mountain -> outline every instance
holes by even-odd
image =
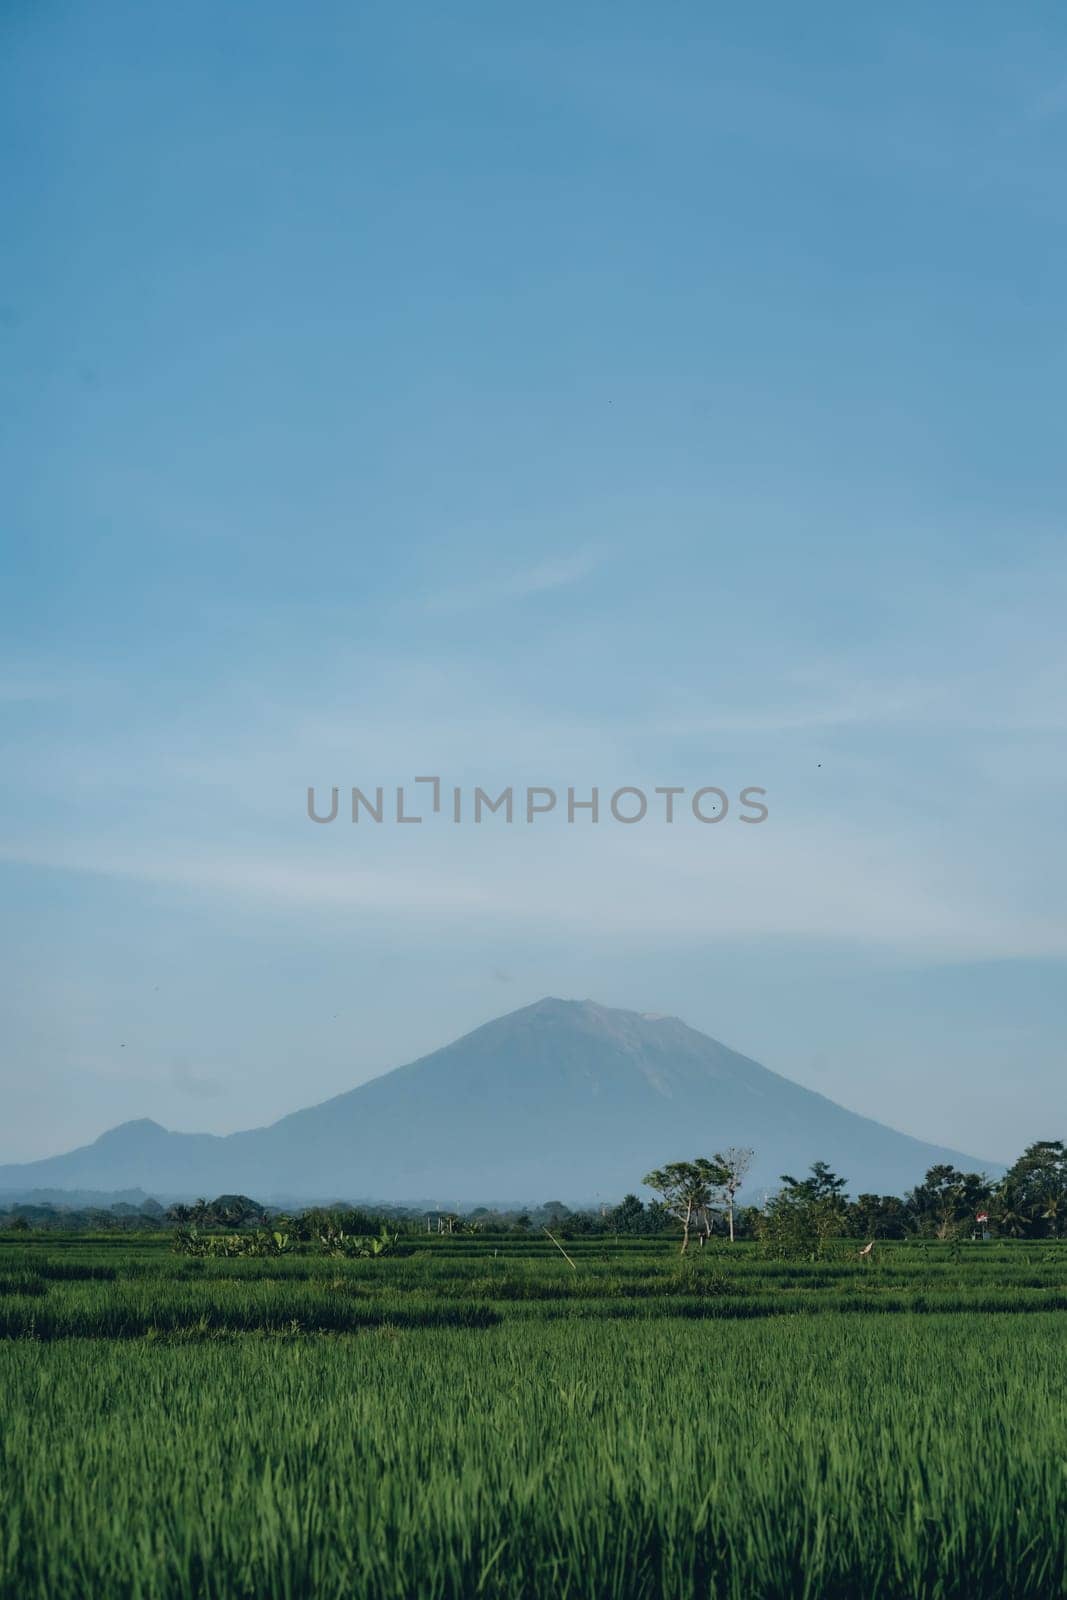
[[[902,1193],[938,1161],[980,1171],[991,1164],[922,1142],[855,1113],[763,1067],[672,1017],[609,1009],[593,1003],[547,999],[481,1026],[458,1041],[317,1106],[290,1114],[271,1126],[226,1136],[172,1133],[148,1119],[124,1123],[85,1147],[40,1161],[0,1167],[0,1191],[31,1187],[99,1189],[140,1188],[155,1195],[182,1196],[238,1191],[266,1199],[370,1199],[447,1204],[611,1200],[636,1187],[649,1168],[730,1145],[750,1145],[757,1151],[748,1190],[774,1186],[782,1172],[800,1173],[816,1158],[848,1176],[850,1191]]]

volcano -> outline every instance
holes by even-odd
[[[149,1120],[127,1122],[71,1153],[0,1169],[0,1195],[37,1189],[142,1189],[166,1199],[240,1191],[266,1201],[351,1200],[443,1205],[612,1201],[637,1188],[649,1168],[732,1145],[749,1145],[756,1151],[746,1190],[751,1195],[776,1186],[783,1171],[798,1174],[819,1158],[847,1177],[850,1192],[901,1193],[919,1181],[928,1167],[942,1161],[970,1170],[991,1169],[989,1163],[921,1141],[845,1109],[669,1016],[608,1008],[592,1002],[549,998],[487,1023],[449,1045],[316,1106],[289,1114],[270,1126],[224,1136],[170,1132]]]

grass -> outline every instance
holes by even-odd
[[[0,1552],[0,1600],[350,1600],[466,1600],[689,1600],[1044,1597],[1067,1594],[1067,1320],[1067,1255],[1062,1246],[886,1247],[870,1269],[851,1259],[769,1262],[750,1247],[706,1251],[682,1264],[665,1241],[568,1243],[578,1272],[535,1242],[438,1242],[386,1261],[189,1261],[144,1242],[49,1241],[0,1247]]]

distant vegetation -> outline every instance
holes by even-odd
[[[239,1193],[164,1208],[155,1200],[104,1207],[64,1207],[54,1203],[0,1206],[0,1228],[10,1231],[176,1232],[196,1240],[212,1233],[259,1229],[266,1237],[280,1234],[297,1246],[334,1231],[349,1243],[334,1241],[334,1250],[358,1252],[364,1242],[392,1233],[401,1238],[427,1233],[518,1235],[550,1229],[560,1238],[678,1234],[684,1249],[694,1237],[702,1244],[714,1236],[760,1240],[765,1248],[782,1254],[809,1253],[833,1239],[852,1238],[880,1241],[925,1238],[949,1241],[978,1233],[1034,1240],[1067,1237],[1067,1145],[1054,1139],[1031,1144],[998,1182],[942,1163],[929,1169],[922,1183],[903,1196],[862,1193],[849,1200],[846,1180],[818,1161],[802,1179],[783,1174],[780,1189],[757,1204],[737,1203],[752,1152],[734,1148],[691,1161],[676,1161],[646,1174],[643,1181],[658,1197],[647,1202],[630,1192],[617,1204],[593,1210],[572,1209],[557,1200],[510,1212],[482,1206],[463,1214],[392,1206],[363,1209],[341,1204],[285,1213]]]

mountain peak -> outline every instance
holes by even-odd
[[[602,1011],[606,1009],[591,999],[572,999],[554,996],[546,996],[538,1001],[509,1015],[520,1015],[522,1010],[552,1013],[587,1011]],[[507,1020],[505,1016],[498,1020]]]
[[[104,1144],[119,1145],[134,1145],[161,1137],[169,1137],[168,1131],[152,1119],[144,1117],[126,1121],[100,1135],[94,1143],[97,1147]]]
[[[657,1012],[641,1012],[626,1008],[607,1006],[591,998],[579,999],[569,999],[553,996],[547,996],[529,1006],[508,1014],[497,1020],[505,1022],[511,1017],[518,1017],[529,1011],[563,1017],[584,1017],[604,1019],[628,1019],[645,1022],[680,1022],[678,1018],[670,1014]]]

